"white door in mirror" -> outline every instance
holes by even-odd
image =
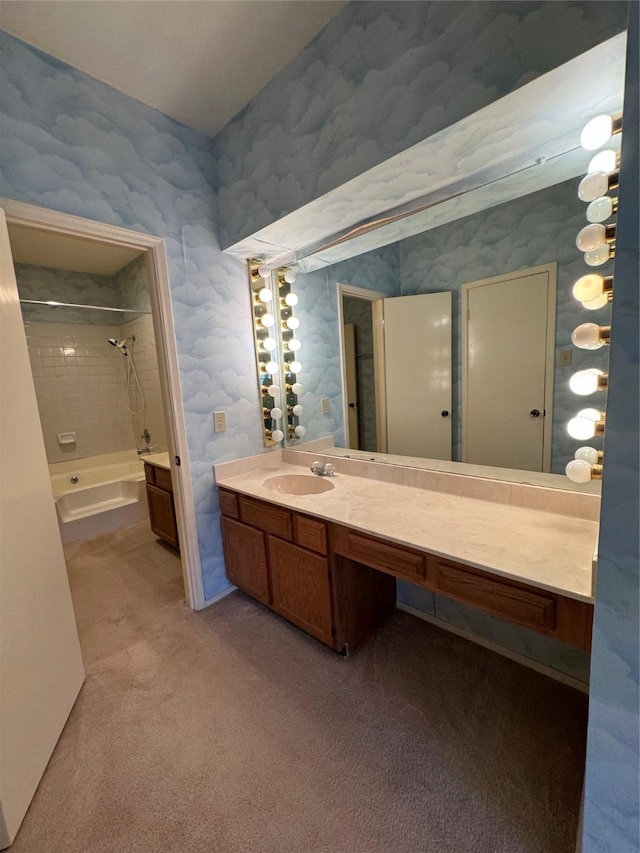
[[[550,453],[544,442],[550,435],[552,393],[549,380],[553,373],[555,326],[555,276],[550,269],[532,269],[464,285],[468,309],[464,331],[462,420],[463,426],[463,462],[533,471],[549,470]]]
[[[447,460],[451,460],[452,432],[450,413],[452,401],[451,393],[451,311],[452,299],[450,291],[384,299],[385,372],[386,380],[388,453]]]

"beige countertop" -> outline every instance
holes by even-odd
[[[150,454],[141,456],[141,460],[145,463],[158,467],[170,470],[169,452],[163,452],[162,453]]]
[[[381,481],[338,471],[332,481],[334,489],[320,494],[292,496],[273,491],[263,485],[268,478],[282,474],[312,475],[305,466],[281,462],[282,457],[274,453],[253,458],[253,469],[249,460],[213,466],[216,484],[267,501],[443,557],[463,562],[486,571],[583,601],[592,602],[593,558],[598,526],[595,521],[564,514],[396,483]],[[337,468],[341,460],[334,458]]]

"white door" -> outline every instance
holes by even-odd
[[[354,324],[344,324],[344,347],[348,425],[348,434],[347,447],[360,450],[358,418],[358,398],[356,336]]]
[[[4,211],[0,208],[0,847],[5,847],[13,841],[84,680],[84,672],[48,469],[20,308]]]
[[[388,453],[449,460],[451,455],[451,293],[445,292],[384,299],[384,327]]]
[[[550,470],[550,439],[555,327],[555,264],[466,284],[463,289],[463,371],[463,462],[534,471]]]

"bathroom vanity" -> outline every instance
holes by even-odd
[[[177,549],[179,549],[179,543],[169,457],[168,453],[152,454],[144,459],[144,466],[146,485],[146,492],[151,530],[160,538]]]
[[[590,649],[593,602],[591,594],[592,563],[597,525],[592,516],[597,498],[592,495],[563,496],[546,489],[490,483],[473,478],[437,475],[439,490],[434,490],[433,472],[412,473],[414,486],[392,481],[404,476],[380,466],[374,471],[384,479],[371,480],[372,466],[360,466],[352,460],[337,460],[338,472],[332,481],[310,474],[305,453],[276,453],[215,467],[216,481],[220,489],[221,521],[228,577],[235,585],[336,651],[347,652],[364,640],[395,607],[395,582],[397,577],[582,649]],[[553,502],[568,501],[566,515],[554,513]],[[484,491],[494,499],[478,497]]]

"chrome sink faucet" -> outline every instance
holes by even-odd
[[[333,477],[335,473],[335,467],[332,463],[328,462],[323,465],[320,461],[314,461],[310,469],[313,474],[320,476]]]

